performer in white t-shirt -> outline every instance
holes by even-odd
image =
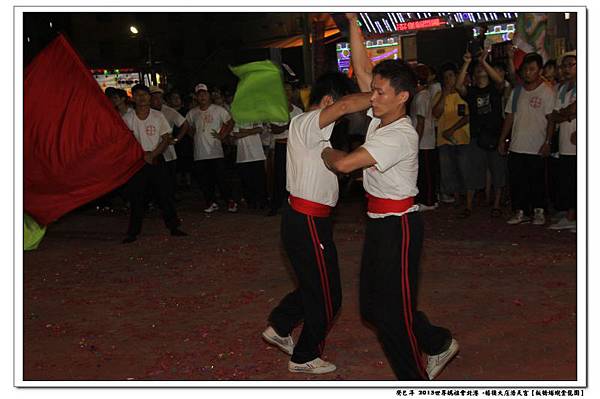
[[[416,310],[419,263],[423,240],[423,220],[414,201],[417,191],[419,137],[407,114],[406,105],[414,94],[416,86],[416,78],[409,65],[400,60],[386,60],[373,67],[367,55],[355,13],[348,13],[353,67],[362,91],[371,93],[371,108],[368,113],[373,119],[369,125],[364,145],[349,154],[329,148],[323,150],[322,157],[325,164],[332,170],[344,173],[363,168],[363,180],[368,199],[367,222],[360,280],[361,315],[375,327],[397,378],[401,380],[426,380],[435,378],[458,351],[458,344],[447,329],[431,325],[424,314]],[[424,366],[421,351],[428,353],[428,363]]]
[[[298,281],[297,289],[285,296],[269,317],[270,326],[263,332],[263,338],[292,356],[288,366],[289,371],[317,374],[331,372],[336,369],[335,365],[321,359],[324,347],[324,341],[341,304],[341,286],[336,247],[333,240],[330,214],[338,199],[338,177],[325,167],[320,157],[323,149],[330,147],[330,138],[336,121],[344,115],[366,109],[369,103],[369,94],[363,93],[341,96],[351,91],[355,85],[342,73],[329,73],[316,80],[310,95],[310,106],[307,112],[293,118],[290,123],[287,147],[287,185],[289,206],[285,206],[282,216],[281,233],[283,244]],[[294,346],[290,333],[302,321],[304,322],[298,343]]]
[[[237,152],[236,157],[236,161],[242,185],[242,191],[249,209],[265,209],[267,204],[265,165],[266,157],[263,148],[261,136],[265,129],[262,123],[254,124],[236,124],[231,135],[236,139]]]
[[[108,87],[105,91],[106,96],[111,100],[116,109],[122,117],[126,114],[134,111],[132,107],[128,104],[128,98],[127,93],[125,90],[112,87]]]
[[[175,144],[187,134],[190,128],[189,124],[183,116],[174,109],[163,103],[163,90],[156,86],[150,86],[149,88],[151,95],[150,106],[154,109],[161,112],[165,117],[173,133],[175,127],[179,128],[177,135],[173,140],[173,144],[169,145],[163,154],[165,159],[171,185],[171,194],[175,200],[175,193],[177,184],[176,165],[177,156],[174,143]]]
[[[415,73],[417,77],[417,87],[415,96],[411,103],[411,110],[410,114],[412,123],[419,136],[419,169],[417,183],[419,192],[417,198],[420,211],[436,209],[437,205],[437,192],[439,161],[436,146],[436,135],[434,127],[434,120],[432,114],[433,105],[428,85],[429,67],[423,64],[420,64],[415,67]]]
[[[510,135],[508,166],[510,186],[511,202],[515,214],[506,222],[513,225],[530,222],[535,225],[545,225],[545,219],[544,211],[545,205],[545,161],[543,155],[543,146],[550,147],[546,141],[546,132],[548,123],[547,116],[552,113],[555,103],[555,93],[552,87],[543,81],[541,76],[542,64],[542,57],[536,53],[528,53],[523,59],[520,69],[524,84],[517,86],[512,90],[505,109],[506,115],[498,144],[498,150],[502,156],[507,154],[507,139]]]
[[[559,157],[558,161],[559,169],[560,204],[568,213],[556,223],[548,227],[554,230],[568,229],[576,233],[577,174],[576,140],[577,122],[576,118],[577,112],[577,66],[576,51],[572,51],[563,55],[560,60],[560,65],[565,81],[558,89],[554,110],[549,119],[546,142],[550,143],[553,138],[556,123],[559,127]],[[550,151],[550,144],[544,144],[543,155],[547,156]]]
[[[275,216],[289,194],[286,190],[286,158],[289,123],[287,123],[270,123],[270,129],[275,143],[274,152],[274,172],[273,193],[269,212],[267,216]],[[288,108],[290,121],[296,116],[304,112],[292,103],[293,89],[290,83],[286,83],[284,86],[288,100]]]
[[[225,178],[225,161],[221,141],[231,133],[234,123],[228,111],[222,107],[211,103],[211,99],[206,85],[201,83],[195,86],[196,99],[199,105],[189,111],[186,118],[192,128],[194,139],[194,166],[193,173],[202,188],[207,207],[204,211],[208,214],[220,209],[216,202],[215,187],[218,186],[221,195],[221,199],[227,201],[228,212],[237,212],[237,204],[232,197],[231,188]]]
[[[131,204],[130,222],[126,237],[122,243],[129,243],[135,241],[141,230],[145,207],[145,194],[147,189],[151,187],[156,194],[160,206],[162,210],[165,223],[173,236],[183,236],[188,235],[178,229],[179,223],[174,203],[170,194],[170,185],[163,155],[171,140],[171,128],[162,113],[150,108],[150,93],[148,87],[138,84],[132,88],[133,99],[136,105],[135,112],[126,113],[123,118],[129,128],[132,132],[144,151],[144,159],[146,163],[130,180],[126,188]]]

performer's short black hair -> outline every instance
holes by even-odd
[[[358,87],[353,81],[344,74],[339,72],[329,72],[319,77],[313,86],[310,95],[310,105],[318,105],[325,96],[330,95],[333,99],[335,101],[344,96],[349,94],[358,92]]]
[[[417,82],[417,78],[412,68],[407,63],[402,60],[385,60],[375,66],[372,71],[372,75],[378,75],[385,79],[389,80],[390,84],[394,89],[396,94],[402,91],[408,91],[410,95],[409,99],[411,99],[415,94]]]
[[[149,94],[150,94],[150,90],[149,89],[146,85],[142,84],[135,84],[137,85],[133,86],[131,90],[133,95],[136,91],[144,91]]]
[[[528,53],[524,56],[521,66],[523,67],[527,64],[531,63],[535,63],[537,64],[539,69],[543,69],[543,60],[542,56],[537,53],[533,52]]]

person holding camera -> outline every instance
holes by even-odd
[[[470,139],[468,104],[456,90],[457,74],[458,70],[455,64],[447,63],[441,66],[442,90],[435,95],[432,101],[434,105],[432,112],[433,117],[437,119],[438,128],[437,133],[437,143],[440,166],[440,188],[441,194],[454,195],[455,206],[460,202],[460,193],[466,189],[465,178],[470,167],[466,161],[466,152]]]

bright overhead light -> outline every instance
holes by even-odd
[[[140,31],[136,28],[138,27],[133,26],[129,26],[131,27],[129,28],[131,32],[131,33],[136,34],[140,33],[138,32]]]

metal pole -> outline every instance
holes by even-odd
[[[313,84],[313,67],[312,54],[310,40],[311,28],[310,13],[302,13],[303,47],[303,61],[304,69],[305,83],[309,84]]]
[[[148,61],[150,69],[150,74],[151,78],[150,79],[153,84],[155,84],[155,78],[153,70],[152,55],[152,44],[150,39],[149,38],[147,39],[148,45]]]

